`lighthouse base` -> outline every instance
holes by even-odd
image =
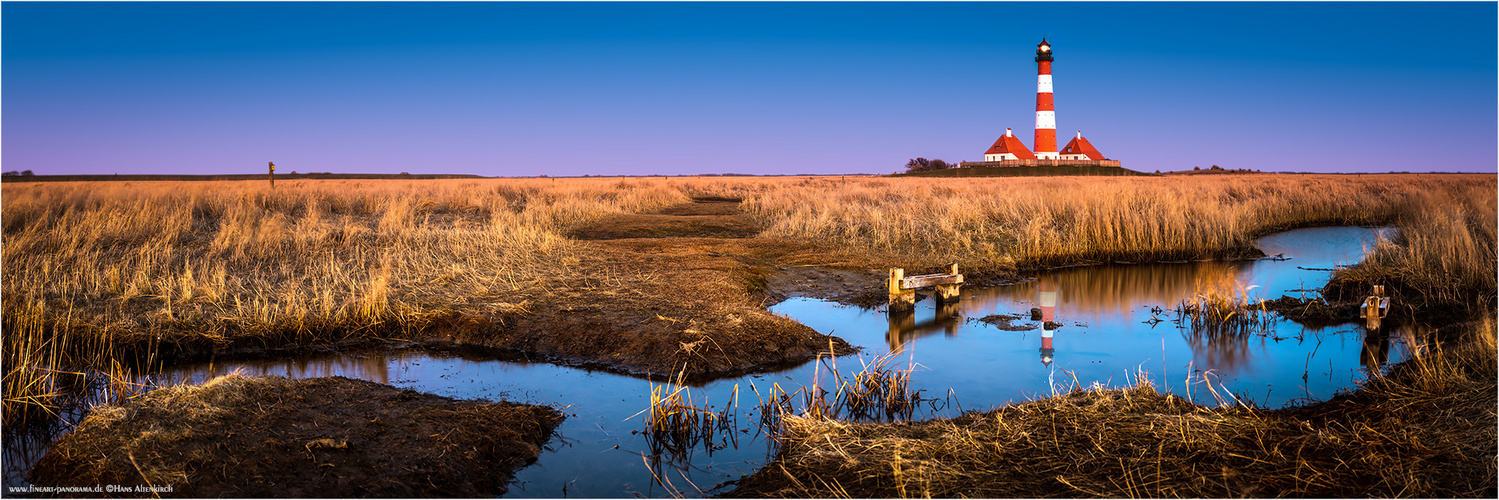
[[[1122,167],[1120,160],[1066,160],[1018,159],[1016,160],[960,162],[959,167],[963,168],[974,167],[1024,167],[1047,166],[1091,166]]]

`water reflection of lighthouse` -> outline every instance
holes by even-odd
[[[1042,338],[1042,346],[1040,350],[1041,362],[1048,367],[1053,361],[1054,357],[1053,338],[1056,327],[1055,318],[1055,310],[1057,299],[1056,285],[1048,278],[1042,278],[1039,283],[1038,301],[1040,312],[1040,319],[1043,323]]]

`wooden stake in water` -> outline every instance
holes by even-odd
[[[1371,296],[1367,297],[1360,311],[1360,316],[1366,318],[1366,330],[1373,331],[1379,329],[1381,325],[1381,319],[1387,314],[1391,298],[1384,296],[1384,287],[1381,285],[1375,285],[1371,292]]]

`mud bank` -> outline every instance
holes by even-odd
[[[342,377],[293,380],[280,377],[249,378],[231,374],[200,385],[158,389],[123,405],[96,407],[79,428],[59,441],[31,472],[31,483],[43,487],[125,486],[130,491],[68,492],[65,496],[141,497],[135,487],[155,488],[164,497],[415,497],[438,496],[470,497],[502,495],[515,470],[533,461],[564,416],[557,410],[546,406],[456,400]]]

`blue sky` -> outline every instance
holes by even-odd
[[[889,173],[913,157],[976,160],[1008,126],[1030,146],[1034,122],[1035,46],[1044,35],[1053,45],[1058,137],[1063,143],[1079,129],[1101,152],[1135,170],[1182,170],[1193,166],[1324,172],[1444,171],[1495,172],[1499,151],[1496,2],[1417,3],[473,3],[160,3],[0,3],[0,162],[5,170],[32,170],[39,174],[256,173],[275,160],[279,172],[464,173],[485,175]]]

